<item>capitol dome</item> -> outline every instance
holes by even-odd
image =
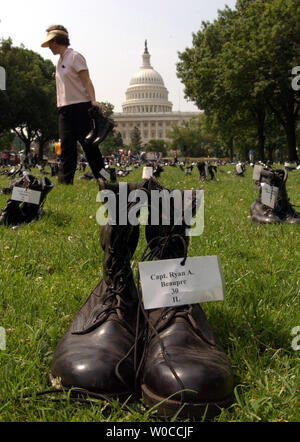
[[[122,104],[123,112],[126,113],[153,113],[172,112],[172,103],[168,101],[168,91],[165,86],[161,75],[155,70],[153,68],[150,63],[150,54],[149,54],[146,40],[144,53],[142,56],[143,63],[139,70],[131,77],[130,83],[126,93],[126,101]]]

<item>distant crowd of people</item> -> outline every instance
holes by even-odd
[[[9,151],[5,150],[5,151],[0,152],[0,167],[12,166],[20,164],[23,164],[29,167],[35,167],[38,163],[38,154],[34,153],[29,153],[26,157],[23,152],[17,152]]]

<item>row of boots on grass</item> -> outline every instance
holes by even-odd
[[[233,372],[225,352],[217,343],[212,330],[201,307],[197,304],[144,310],[139,285],[135,283],[130,262],[138,244],[140,232],[138,225],[115,225],[106,224],[101,228],[100,241],[104,253],[103,262],[103,277],[75,316],[66,332],[57,345],[50,370],[50,377],[53,385],[68,388],[77,387],[93,394],[104,395],[109,398],[117,397],[125,400],[129,396],[136,397],[142,394],[148,407],[157,406],[157,415],[162,418],[174,416],[181,408],[180,417],[200,417],[205,413],[207,419],[215,416],[221,408],[228,406],[232,402],[233,390]],[[186,224],[175,225],[174,220],[168,225],[162,225],[161,218],[159,225],[145,225],[145,232],[147,247],[142,260],[161,260],[181,257],[185,260],[187,256],[188,238],[185,234]],[[164,189],[153,177],[140,183],[128,184],[128,193],[135,189],[142,189],[147,192]],[[114,190],[118,199],[119,185],[103,183],[103,188]],[[149,220],[154,209],[149,205]],[[136,203],[128,203],[127,211]]]
[[[300,224],[300,213],[295,210],[289,200],[286,188],[286,184],[288,177],[288,173],[287,169],[274,169],[265,167],[261,170],[259,182],[259,194],[257,199],[251,204],[250,213],[252,221],[265,224],[272,223]],[[278,194],[273,208],[263,203],[262,198],[262,186],[266,184],[278,189]]]

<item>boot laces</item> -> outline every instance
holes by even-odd
[[[149,315],[145,310],[143,306],[142,300],[139,295],[139,302],[137,319],[139,320],[140,312],[142,312],[143,317],[148,326],[148,334],[145,338],[145,343],[143,352],[138,365],[136,355],[135,356],[135,362],[136,382],[138,382],[139,376],[146,359],[146,350],[150,341],[155,337],[157,338],[161,349],[161,353],[167,365],[178,383],[181,397],[181,402],[183,402],[183,391],[185,388],[182,382],[173,366],[169,356],[159,335],[158,329],[161,322],[164,321],[168,324],[176,317],[182,317],[188,320],[187,317],[191,310],[191,306],[186,305],[175,307],[168,307],[160,309],[158,317],[154,323],[150,320]],[[147,245],[142,256],[141,261],[158,259],[162,258],[166,248],[170,246],[172,240],[176,239],[182,243],[184,252],[183,253],[183,259],[180,265],[184,265],[187,258],[187,244],[182,235],[173,232],[176,226],[172,226],[169,234],[164,237],[160,236],[155,237],[150,240]],[[138,275],[138,286],[139,288],[140,275]],[[153,243],[157,244],[153,247]],[[150,250],[147,254],[148,248]]]

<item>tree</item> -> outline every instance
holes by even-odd
[[[300,48],[300,3],[295,0],[288,0],[284,2],[280,0],[239,0],[237,4],[237,9],[233,11],[227,7],[219,13],[218,19],[211,23],[204,22],[199,32],[193,35],[193,47],[179,54],[180,61],[177,65],[177,74],[184,83],[186,96],[194,101],[198,106],[211,116],[215,114],[229,133],[227,138],[233,140],[240,136],[241,130],[247,131],[249,126],[255,128],[260,159],[264,159],[267,121],[279,132],[279,125],[273,124],[275,117],[285,129],[288,146],[288,156],[290,160],[297,160],[295,129],[299,111],[298,97],[291,86],[291,75],[292,67],[297,65],[297,58]]]
[[[14,47],[11,38],[7,40],[1,40],[0,47],[0,65],[5,68],[7,78],[6,91],[0,95],[0,101],[1,123],[2,129],[11,129],[24,141],[26,154],[29,152],[31,143],[35,140],[39,141],[42,146],[48,141],[57,137],[57,117],[55,83],[54,76],[55,68],[52,62],[48,60],[44,60],[40,55],[23,47]]]
[[[142,148],[142,141],[141,134],[139,128],[135,126],[133,130],[131,131],[130,136],[130,146],[132,154],[136,154],[140,152]]]
[[[215,132],[209,124],[209,121],[206,115],[202,113],[193,118],[188,121],[183,122],[181,126],[174,125],[167,135],[171,140],[171,148],[174,150],[180,150],[183,155],[197,157],[210,155],[215,156],[220,154],[221,150],[221,145]]]
[[[237,4],[240,14],[232,34],[232,39],[223,53],[227,52],[227,62],[225,62],[225,70],[232,68],[232,60],[238,53],[238,62],[235,66],[233,75],[241,77],[238,84],[247,90],[253,104],[253,98],[257,104],[251,110],[258,123],[258,131],[261,147],[264,142],[263,128],[266,127],[266,121],[280,134],[279,123],[284,128],[288,146],[288,158],[293,161],[297,159],[295,129],[299,111],[299,98],[291,86],[291,72],[296,63],[300,48],[299,38],[300,34],[300,7],[299,2],[292,0],[284,2],[276,0],[269,0],[262,2],[257,0],[250,2],[241,2]],[[277,124],[272,121],[277,119]]]
[[[162,153],[162,156],[167,156],[168,144],[166,141],[158,139],[150,139],[146,146],[145,147],[145,151],[148,152],[158,152]]]
[[[10,149],[15,135],[9,130],[7,130],[0,133],[0,151],[4,150],[8,150]]]
[[[110,118],[111,118],[112,115],[114,110],[114,105],[108,102],[100,102],[100,103],[102,107],[102,113],[105,117]]]
[[[100,148],[102,155],[106,156],[109,155],[119,149],[123,147],[123,141],[121,133],[114,130],[109,134],[108,135],[106,139],[101,143]]]

